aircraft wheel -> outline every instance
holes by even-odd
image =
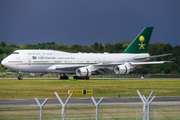
[[[18,80],[22,80],[24,78],[22,76],[18,76]]]
[[[68,76],[60,76],[60,79],[68,79]]]
[[[89,76],[80,77],[78,76],[74,76],[73,79],[82,79],[89,80]]]

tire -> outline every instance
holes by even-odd
[[[68,76],[60,76],[60,79],[68,79]]]
[[[24,78],[22,76],[18,76],[18,80],[22,80]]]

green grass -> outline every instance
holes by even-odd
[[[55,93],[54,95],[55,90],[59,95],[62,98],[66,98],[70,95],[67,94],[69,89],[70,90],[81,90],[85,89],[89,90],[93,90],[93,94],[89,95],[73,95],[72,98],[88,98],[92,96],[97,97],[117,97],[119,92],[122,98],[123,97],[138,97],[136,90],[140,91],[142,95],[148,96],[152,90],[153,91],[154,91],[153,95],[156,96],[180,96],[180,80],[64,80],[66,81],[60,80],[21,80],[23,81],[17,80],[5,80],[1,79],[0,82],[0,99],[29,99],[27,98],[34,99],[35,97],[40,98],[56,98]]]
[[[143,106],[125,105],[108,106],[104,106],[100,105],[98,111],[98,119],[101,120],[142,120],[143,118]],[[24,119],[39,119],[39,108],[37,107],[35,108],[21,108],[1,109],[0,114],[0,119]],[[179,106],[165,106],[159,105],[161,106],[151,106],[150,109],[150,119],[155,120],[179,120],[180,118],[179,109],[180,111]],[[95,116],[95,107],[91,106],[77,107],[79,106],[73,107],[66,106],[66,120],[79,119],[94,120]],[[43,120],[57,120],[61,119],[61,106],[55,107],[44,106],[43,109]]]

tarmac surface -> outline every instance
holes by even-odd
[[[180,78],[91,78],[88,80],[180,80]],[[25,78],[21,81],[25,80],[60,80],[62,79],[54,78]],[[0,78],[0,80],[17,80],[19,79],[13,78]],[[73,80],[71,79],[65,79],[62,81]],[[80,79],[79,79],[77,80],[82,80]],[[20,81],[22,80],[18,80]]]
[[[0,100],[0,107],[19,107],[34,106],[38,106],[35,100],[36,99],[6,99],[4,100]],[[143,104],[143,103],[140,98],[141,97],[133,97],[123,98],[119,97],[121,98],[103,98],[103,102],[102,100],[101,105],[113,105],[130,104]],[[152,103],[152,104],[165,105],[180,105],[180,97],[155,97],[155,98]],[[91,98],[72,98],[74,99],[70,99],[67,105],[70,106],[84,105],[88,105],[92,106],[93,103]],[[45,105],[46,106],[61,106],[60,101],[59,103],[58,99],[48,99],[48,100]],[[38,99],[40,101],[41,105],[45,99]],[[96,102],[97,102],[101,99],[99,98],[95,98]],[[65,104],[66,99],[62,99]]]

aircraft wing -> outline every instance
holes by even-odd
[[[126,63],[129,63],[131,65],[137,65],[150,64],[161,64],[169,62],[173,62],[171,61],[151,61],[149,62],[127,62],[123,63],[119,64],[121,63],[117,63],[113,64],[115,63],[109,64],[96,64],[91,66],[96,67],[100,67],[98,68],[107,67],[114,67],[118,65],[122,65]]]
[[[172,62],[170,61],[153,61],[149,62],[132,62],[118,63],[106,64],[102,64],[86,65],[74,65],[60,66],[56,65],[52,66],[49,68],[48,69],[49,71],[52,70],[52,69],[61,71],[73,74],[77,72],[75,71],[78,69],[83,69],[85,67],[89,69],[95,74],[109,74],[113,72],[115,68],[116,67],[120,65],[128,66],[132,69],[133,69],[140,65],[147,64],[162,64],[168,62]]]
[[[118,65],[122,65],[126,63],[113,63],[111,64],[101,64],[87,65],[80,65],[66,66],[61,67],[63,66],[55,66],[55,69],[58,70],[63,70],[65,71],[72,70],[70,71],[74,70],[74,72],[77,68],[86,67],[90,67],[94,69],[94,70],[106,68],[110,67],[114,67]],[[149,62],[126,62],[133,66],[141,65],[146,64],[161,64],[169,62],[172,62],[170,61],[153,61]]]
[[[76,65],[72,66],[62,66],[64,67],[60,66],[56,66],[55,69],[58,70],[62,70],[67,71],[71,70],[72,71],[76,71],[76,69],[82,67],[86,67],[83,65]]]

